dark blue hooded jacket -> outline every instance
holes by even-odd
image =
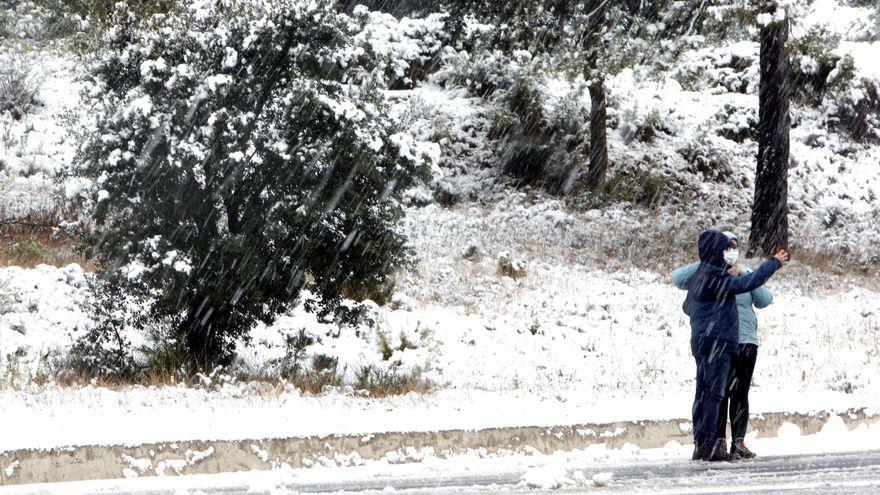
[[[685,313],[689,315],[692,330],[691,341],[691,350],[695,357],[737,352],[738,343],[738,311],[735,295],[749,292],[764,284],[781,266],[781,262],[775,258],[771,258],[750,274],[735,277],[726,272],[729,267],[723,257],[724,250],[732,246],[731,240],[720,231],[708,230],[700,234],[699,241],[700,266],[688,282],[688,292],[683,308]]]

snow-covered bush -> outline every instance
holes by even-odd
[[[454,29],[457,46],[471,52],[478,46],[483,49],[498,50],[509,53],[519,50],[525,50],[538,53],[556,45],[562,40],[571,37],[564,28],[564,19],[573,19],[575,13],[579,13],[586,4],[579,2],[547,2],[543,0],[497,0],[489,2],[481,0],[450,0],[443,3],[450,13],[452,20],[458,22]]]
[[[754,106],[743,106],[727,103],[716,114],[714,118],[718,124],[714,127],[715,133],[725,138],[735,142],[741,143],[747,140],[756,140],[757,136],[758,119],[757,110]]]
[[[370,10],[388,13],[398,17],[405,16],[413,17],[425,14],[434,10],[437,5],[432,2],[426,2],[423,0],[338,0],[343,11],[348,12],[352,11],[358,6],[364,6]]]
[[[549,80],[545,71],[547,59],[524,50],[517,50],[509,54],[497,49],[485,49],[472,54],[460,53],[447,60],[447,67],[438,75],[438,79],[451,87],[464,87],[470,94],[484,98],[492,110],[488,116],[490,126],[486,137],[494,142],[500,167],[504,172],[525,183],[544,185],[553,191],[562,192],[570,191],[586,155],[585,130],[587,112],[582,103],[583,87],[567,85],[559,91],[551,93]]]
[[[314,338],[309,335],[305,329],[301,329],[295,334],[288,334],[285,339],[285,353],[283,358],[279,364],[278,368],[281,375],[294,380],[301,375],[305,366],[306,348],[314,343]]]
[[[40,104],[39,94],[40,82],[33,72],[22,66],[16,65],[0,67],[0,114],[9,113],[13,119],[17,120],[29,113]]]
[[[85,125],[74,171],[93,181],[79,196],[93,214],[98,232],[90,244],[105,276],[137,296],[152,300],[150,316],[175,327],[192,357],[204,366],[227,360],[235,342],[258,321],[268,322],[296,301],[304,287],[313,295],[305,306],[321,314],[353,319],[356,311],[339,306],[343,296],[380,298],[390,293],[394,272],[406,262],[405,240],[394,224],[403,214],[398,195],[426,170],[429,150],[395,127],[386,115],[380,95],[370,88],[342,83],[353,62],[346,17],[336,13],[336,2],[201,0],[177,14],[153,16],[145,25],[123,10],[106,36],[107,50],[93,63],[84,96],[94,118]]]
[[[790,41],[791,60],[790,66],[792,83],[792,96],[802,102],[817,105],[822,103],[829,85],[836,81],[828,79],[834,70],[837,82],[851,72],[851,62],[848,70],[847,65],[835,51],[841,40],[840,35],[830,30],[826,25],[820,24],[813,26],[802,35]],[[838,68],[840,61],[842,65]]]
[[[111,22],[119,2],[109,1],[79,0],[38,0],[42,2],[63,2],[70,11],[83,17],[88,16],[92,22],[102,25]],[[177,8],[183,3],[179,0],[123,0],[127,11],[138,18],[143,19],[158,13],[166,13]]]
[[[486,98],[491,97],[496,91],[508,89],[514,82],[513,74],[522,73],[534,70],[534,59],[531,53],[526,51],[519,51],[509,55],[497,49],[479,49],[474,52],[460,51],[449,57],[445,62],[445,66],[438,76],[438,80],[448,85],[466,88],[471,94]]]
[[[447,27],[448,14],[442,13],[433,13],[424,18],[404,18],[399,20],[389,14],[369,10],[363,6],[359,6],[354,9],[352,18],[353,50],[356,57],[356,69],[361,68],[366,73],[353,75],[356,80],[371,80],[386,88],[399,89],[412,87],[429,73],[436,69],[441,52],[451,40]]]
[[[818,22],[809,26],[791,41],[792,94],[796,101],[821,108],[829,118],[829,124],[848,134],[855,140],[880,139],[880,111],[877,106],[880,101],[880,77],[874,67],[878,45],[874,39],[877,31],[858,22],[845,33],[829,23]],[[880,10],[872,13],[880,19]]]
[[[143,324],[144,312],[140,311],[123,293],[120,286],[91,278],[88,283],[90,297],[85,305],[87,312],[92,318],[91,324],[87,330],[77,337],[67,356],[65,369],[69,380],[83,377],[119,379],[133,377],[138,371],[134,350],[127,329],[132,323],[133,318],[139,320],[136,324]]]
[[[829,105],[832,116],[832,124],[836,124],[847,132],[855,141],[862,141],[868,139],[880,142],[880,80],[876,80],[864,78],[859,78],[850,82],[846,91],[841,92],[836,95],[836,101]]]
[[[527,264],[523,260],[515,258],[508,252],[503,252],[498,255],[497,262],[497,271],[499,275],[506,276],[515,279],[524,278],[527,274]]]
[[[667,126],[659,112],[656,108],[646,113],[637,113],[634,108],[628,108],[619,115],[614,115],[609,124],[617,128],[620,133],[624,143],[628,144],[635,140],[645,143],[649,143],[653,141],[657,134],[661,132],[668,134],[673,134],[672,130]]]
[[[11,311],[12,306],[15,302],[15,296],[12,291],[9,287],[9,283],[7,280],[0,278],[0,315],[6,314],[6,313]]]
[[[672,0],[664,2],[664,6],[660,8],[658,28],[663,34],[672,38],[693,35],[701,35],[713,40],[737,40],[747,38],[757,24],[760,0],[747,0],[732,2],[706,2],[702,0]]]
[[[700,134],[686,144],[678,150],[687,163],[686,170],[700,176],[706,181],[715,182],[726,182],[731,180],[734,173],[732,162],[732,158],[729,153],[704,134]]]
[[[854,7],[876,7],[877,5],[876,0],[845,0],[841,3],[844,3]]]
[[[759,82],[758,45],[747,40],[719,47],[712,45],[689,49],[680,57],[675,57],[668,61],[661,56],[657,71],[658,76],[665,77],[669,76],[678,81],[684,89],[691,91],[701,91],[710,87],[716,92],[732,92],[746,94],[756,94]]]
[[[509,86],[495,94],[494,102],[497,106],[491,136],[498,140],[499,154],[502,169],[511,176],[529,183],[540,183],[555,191],[566,192],[571,190],[578,171],[586,156],[584,137],[585,110],[576,95],[567,94],[562,101],[548,107],[542,79],[529,71],[513,74]]]
[[[82,26],[82,18],[78,15],[73,13],[64,0],[1,0],[0,5],[0,38],[5,37],[9,38],[52,39],[68,36],[78,31]]]
[[[863,38],[862,41],[873,42],[880,41],[880,8],[871,13],[868,22],[869,28],[867,31],[868,35]]]
[[[858,142],[867,138],[876,140],[880,139],[880,78],[860,73],[857,62],[851,54],[839,49],[833,67],[820,85],[823,91],[814,90],[814,95],[829,118],[831,126],[845,132]],[[815,75],[821,78],[822,72]]]
[[[680,201],[684,200],[681,194],[673,194],[672,185],[676,182],[659,171],[650,157],[645,155],[638,167],[631,164],[618,164],[606,181],[603,188],[598,195],[592,195],[585,197],[587,201],[586,208],[599,208],[611,203],[626,203],[651,208],[666,203],[671,198],[675,198]]]

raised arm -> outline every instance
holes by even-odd
[[[756,270],[750,274],[738,276],[730,276],[728,280],[728,290],[734,294],[740,294],[753,291],[761,286],[782,266],[782,262],[778,258],[774,257],[766,261]]]
[[[690,279],[699,267],[699,263],[694,263],[689,265],[679,268],[672,272],[671,277],[672,282],[678,289],[687,290],[687,286]]]

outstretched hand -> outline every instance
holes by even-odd
[[[779,250],[774,257],[779,260],[783,264],[789,260],[789,254],[784,250]]]

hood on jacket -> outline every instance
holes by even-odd
[[[699,236],[699,253],[700,261],[711,265],[723,268],[726,264],[723,255],[724,250],[732,246],[731,240],[722,232],[715,230],[706,230]]]

